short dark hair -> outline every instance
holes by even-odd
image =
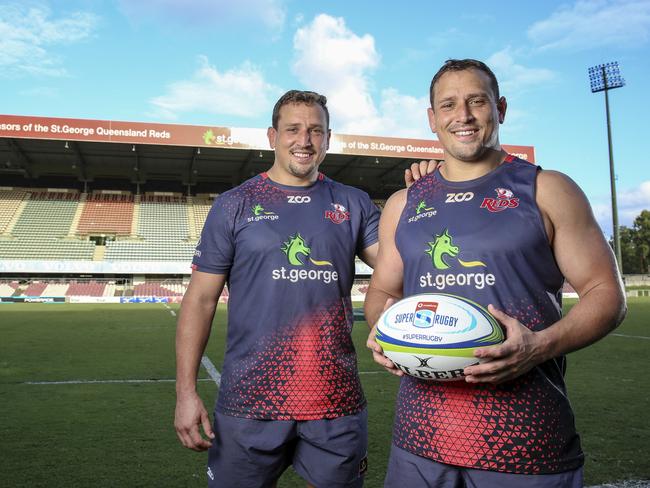
[[[433,77],[431,82],[429,91],[431,107],[433,108],[434,98],[434,86],[442,76],[444,73],[452,71],[461,71],[469,69],[476,69],[485,73],[490,78],[491,86],[495,96],[495,101],[499,101],[499,87],[496,77],[490,68],[483,62],[473,59],[464,59],[460,60],[456,59],[448,59]]]
[[[277,101],[274,107],[272,115],[272,125],[274,129],[278,128],[279,113],[282,106],[291,103],[300,103],[308,105],[312,105],[316,104],[321,106],[325,112],[326,118],[327,128],[329,128],[329,112],[326,104],[328,99],[324,96],[312,91],[289,90]]]

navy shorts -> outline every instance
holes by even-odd
[[[392,445],[384,488],[523,488],[583,488],[583,468],[556,474],[532,475],[514,474],[458,467],[439,463],[423,457],[416,455]]]
[[[215,413],[214,431],[215,437],[209,450],[207,471],[209,488],[260,488],[271,487],[291,463],[295,471],[314,487],[357,488],[362,486],[367,464],[367,410],[357,414],[328,420],[292,421],[260,420],[234,417]]]

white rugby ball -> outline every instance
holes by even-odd
[[[501,343],[504,339],[503,331],[496,319],[484,308],[471,300],[451,294],[418,294],[402,299],[383,312],[378,321],[376,340],[382,346],[384,353],[396,366],[407,374],[421,379],[447,381],[464,379],[463,368],[480,362],[472,355],[476,349]]]

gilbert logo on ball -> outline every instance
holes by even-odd
[[[494,317],[482,306],[468,299],[459,296],[447,294],[420,294],[405,298],[394,304],[381,315],[377,324],[377,342],[382,346],[384,353],[400,369],[410,375],[420,379],[445,381],[463,379],[463,368],[479,362],[472,354],[476,349],[501,343],[504,339],[503,331]]]

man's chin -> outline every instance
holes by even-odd
[[[299,178],[306,178],[312,175],[316,171],[316,167],[310,165],[310,166],[306,167],[298,166],[291,166],[289,169],[293,176]]]

